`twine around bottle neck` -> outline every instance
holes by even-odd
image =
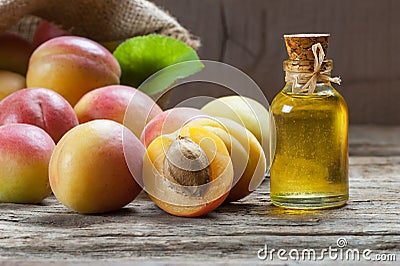
[[[314,57],[313,66],[311,65],[311,61],[299,61],[289,60],[285,61],[284,68],[286,72],[285,81],[292,83],[292,93],[306,93],[310,94],[314,93],[316,86],[318,82],[332,82],[340,85],[341,81],[340,77],[331,77],[332,64],[332,60],[325,60],[325,54],[321,44],[317,43],[312,46],[312,50]]]

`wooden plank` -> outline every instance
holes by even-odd
[[[349,149],[350,155],[359,156],[400,156],[400,126],[393,126],[379,127],[368,125],[354,125],[350,127],[349,134]]]
[[[320,211],[296,211],[282,209],[272,206],[269,197],[269,183],[267,179],[258,190],[242,201],[222,206],[204,217],[191,219],[171,216],[159,209],[143,194],[125,208],[117,212],[98,215],[81,215],[71,212],[51,196],[40,205],[0,204],[0,266],[19,264],[45,265],[55,263],[63,265],[85,265],[89,264],[114,265],[163,265],[172,263],[176,265],[208,265],[218,263],[226,265],[263,265],[270,263],[281,265],[296,265],[297,261],[281,261],[275,257],[271,262],[257,259],[257,251],[266,244],[271,248],[297,249],[301,250],[311,248],[319,251],[324,248],[337,248],[336,241],[341,237],[347,240],[349,248],[361,250],[371,249],[372,254],[394,254],[399,261],[400,254],[400,156],[394,156],[392,147],[399,147],[398,135],[400,127],[351,126],[350,145],[353,154],[360,154],[350,158],[350,202],[342,208]],[[325,257],[323,264],[332,265],[339,262]],[[364,145],[370,153],[380,156],[366,156]],[[370,265],[368,261],[362,260],[356,265]]]
[[[319,0],[291,1],[255,0],[244,1],[240,0],[156,0],[155,2],[165,7],[195,34],[201,36],[203,45],[200,51],[201,58],[223,61],[239,68],[252,77],[260,86],[269,100],[283,87],[284,75],[282,68],[282,61],[287,58],[282,37],[283,33],[314,32],[330,32],[332,36],[328,56],[334,60],[335,67],[333,73],[342,77],[344,85],[335,87],[345,96],[349,106],[351,123],[357,124],[362,123],[395,124],[400,123],[397,100],[400,96],[397,83],[400,77],[400,69],[398,65],[400,54],[395,52],[400,45],[398,13],[400,9],[400,2],[393,0],[383,0],[378,3],[373,0],[339,0],[335,1]]]
[[[244,201],[224,206],[202,218],[188,219],[170,216],[159,209],[143,195],[121,211],[109,214],[83,216],[69,211],[57,202],[53,196],[45,200],[42,205],[24,205],[0,204],[0,259],[28,260],[70,260],[74,261],[95,260],[122,260],[133,261],[166,259],[191,261],[195,262],[210,261],[222,262],[228,260],[244,259],[258,264],[257,252],[266,242],[270,247],[287,249],[322,248],[335,247],[336,240],[340,237],[345,237],[351,247],[361,249],[371,249],[375,253],[390,253],[397,254],[400,249],[400,206],[399,202],[400,188],[400,157],[352,157],[351,162],[350,192],[351,198],[348,205],[342,208],[323,211],[312,211],[302,212],[279,209],[271,205],[268,196],[268,182]]]

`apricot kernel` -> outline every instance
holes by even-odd
[[[166,156],[164,162],[164,176],[173,183],[177,184],[182,193],[186,194],[188,193],[192,196],[200,196],[204,193],[207,186],[203,186],[210,181],[209,165],[209,161],[205,153],[197,143],[187,137],[178,137],[170,146],[166,153]]]

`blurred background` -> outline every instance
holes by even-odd
[[[231,64],[248,74],[262,89],[269,102],[284,86],[284,72],[281,64],[287,57],[282,34],[297,33],[331,33],[331,38],[327,57],[334,60],[333,76],[341,76],[343,83],[334,87],[344,96],[349,105],[350,124],[372,124],[391,125],[400,123],[400,69],[400,21],[399,17],[400,1],[392,0],[303,0],[299,1],[285,0],[155,0],[154,2],[167,10],[194,34],[201,38],[202,46],[199,51],[201,59],[215,60]],[[198,92],[206,91],[215,97],[225,93],[215,86],[209,84],[207,88],[198,88]],[[190,90],[178,90],[173,92],[174,99],[183,98],[191,94]]]

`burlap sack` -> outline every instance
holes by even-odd
[[[157,33],[173,37],[183,41],[194,48],[198,48],[200,44],[198,39],[192,35],[176,21],[173,17],[150,2],[145,0],[0,0],[0,32],[8,30],[17,31],[30,40],[41,18],[52,22],[75,35],[82,36],[98,41],[109,41],[122,40],[133,36]]]

